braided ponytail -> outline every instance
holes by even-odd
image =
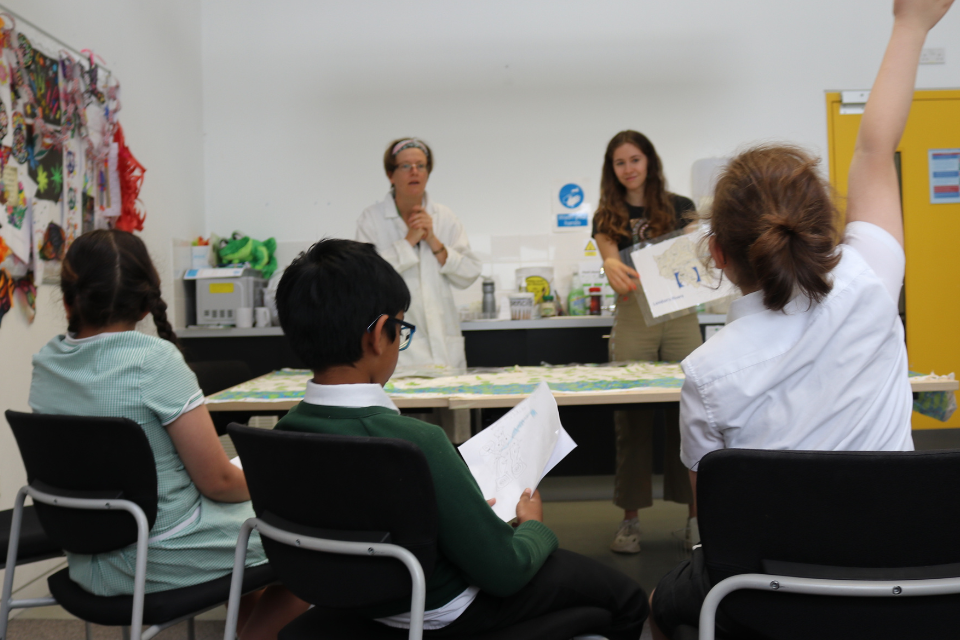
[[[149,304],[149,310],[153,318],[156,329],[159,337],[170,342],[176,346],[178,350],[182,350],[180,344],[171,324],[168,320],[166,315],[167,305],[160,296],[159,290],[157,290],[154,296],[151,297]]]

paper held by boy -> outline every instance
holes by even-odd
[[[497,498],[492,510],[505,522],[516,518],[516,506],[524,490],[528,488],[535,490],[543,477],[577,446],[561,425],[557,404],[547,384],[542,381],[533,393],[494,423],[460,446],[459,450],[486,499]]]

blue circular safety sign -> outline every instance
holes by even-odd
[[[561,188],[559,194],[559,200],[564,207],[571,209],[577,208],[584,201],[584,194],[583,190],[579,185],[572,183],[568,183]]]

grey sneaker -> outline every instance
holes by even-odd
[[[640,552],[640,529],[637,517],[631,519],[622,521],[614,540],[611,545],[611,550],[618,553],[624,553],[631,554]]]

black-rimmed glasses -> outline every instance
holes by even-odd
[[[387,322],[392,322],[399,325],[400,341],[399,351],[405,350],[409,345],[416,330],[416,326],[385,314],[380,314],[365,330],[370,333],[381,317],[387,316]]]

